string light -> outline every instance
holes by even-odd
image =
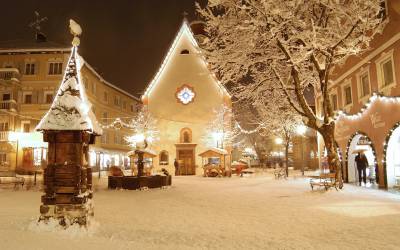
[[[235,123],[237,127],[238,129],[239,127],[240,132],[246,134],[252,134],[257,132],[262,128],[258,127],[255,129],[251,130],[247,130],[243,129],[237,121],[235,121]]]
[[[148,96],[157,83],[162,73],[167,65],[169,65],[169,62],[172,57],[171,57],[177,46],[180,39],[183,34],[187,34],[194,47],[198,50],[197,52],[205,65],[207,65],[206,59],[202,53],[200,52],[198,44],[194,37],[193,33],[190,29],[189,25],[185,19],[179,31],[165,57],[159,69],[152,80],[149,85],[146,89],[142,97],[142,99],[146,96]],[[221,82],[216,78],[215,74],[211,74],[212,77],[218,85],[218,86],[227,96],[231,97],[225,87],[223,87]]]
[[[362,107],[358,113],[354,114],[349,114],[342,110],[339,110],[337,114],[334,118],[335,122],[342,118],[350,119],[351,120],[355,120],[361,118],[366,111],[368,111],[371,106],[377,101],[382,101],[388,103],[400,103],[400,97],[394,96],[384,96],[380,94],[376,93],[373,93],[366,104]]]

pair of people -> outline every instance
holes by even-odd
[[[366,183],[366,170],[368,166],[368,161],[364,153],[359,152],[357,156],[355,158],[356,165],[357,165],[359,185],[361,186],[361,181],[363,181],[365,185]]]

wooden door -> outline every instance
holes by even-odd
[[[194,155],[193,150],[179,150],[179,160],[178,158],[179,166],[179,174],[182,175],[193,175],[195,174]]]

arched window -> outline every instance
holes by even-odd
[[[190,54],[189,50],[185,49],[181,51],[180,54]]]
[[[180,133],[180,142],[183,143],[191,143],[192,141],[192,131],[188,128],[183,128]]]
[[[159,159],[159,164],[162,165],[168,165],[169,163],[169,159],[168,152],[164,150],[160,152]]]

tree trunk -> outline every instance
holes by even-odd
[[[289,175],[289,171],[288,167],[289,159],[288,155],[289,147],[289,141],[287,141],[285,147],[285,161],[286,167],[285,165],[286,177],[290,176]]]
[[[335,126],[333,122],[330,124],[325,126],[321,129],[319,131],[321,134],[324,140],[325,146],[327,150],[328,163],[330,171],[334,171],[336,174],[336,180],[339,184],[339,189],[343,188],[343,179],[342,166],[339,159],[337,148],[334,137],[334,132]]]

